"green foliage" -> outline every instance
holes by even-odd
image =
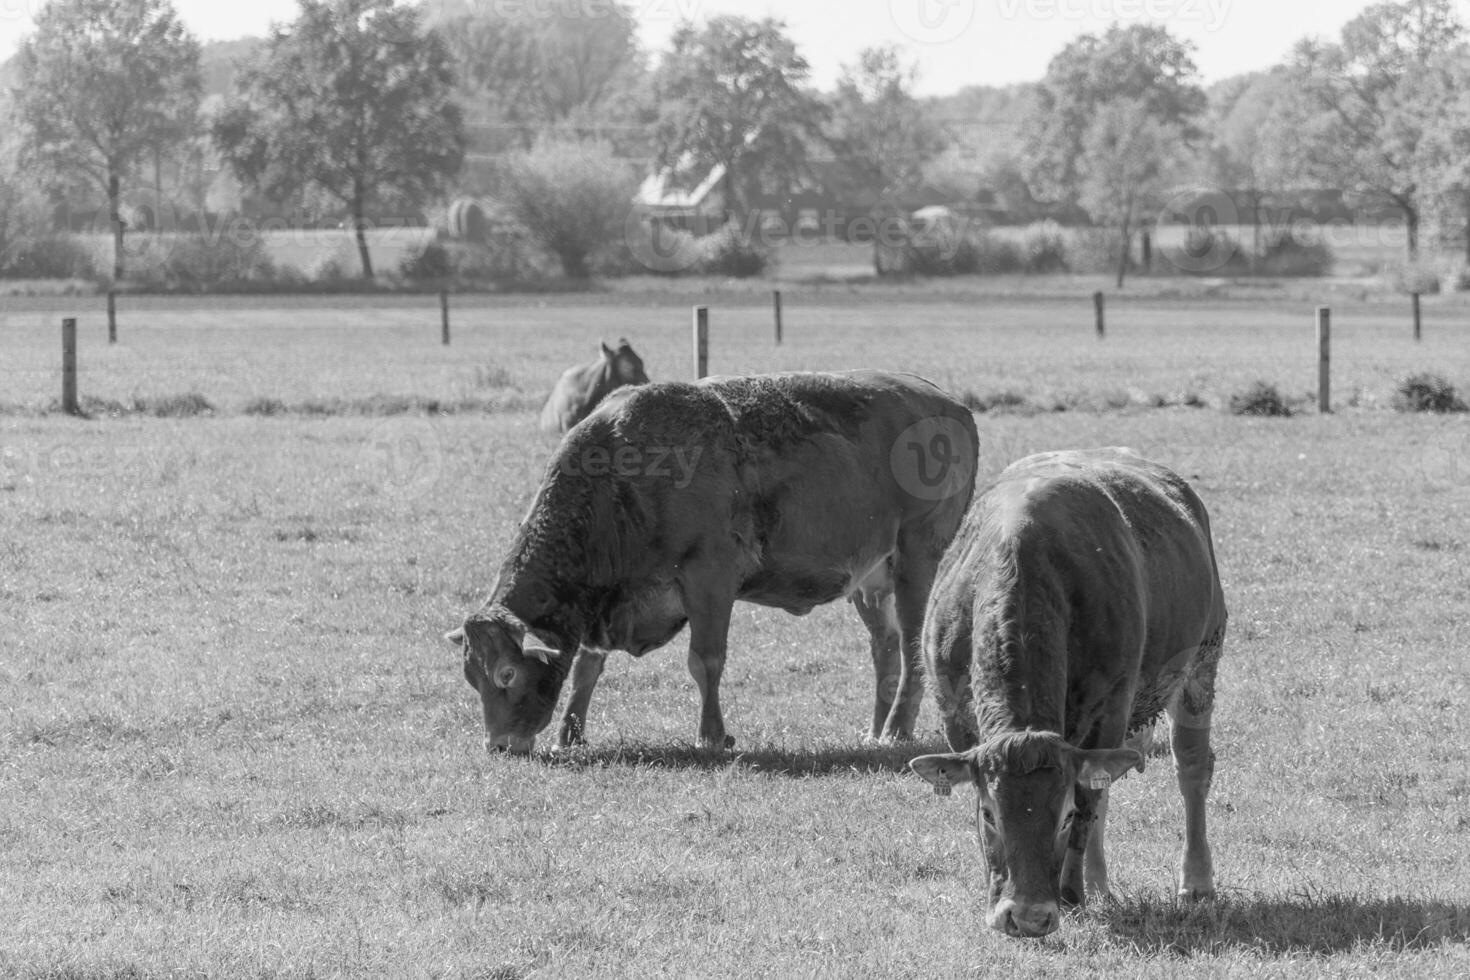
[[[1105,106],[1128,102],[1136,106],[1138,114],[1188,140],[1198,135],[1197,118],[1207,106],[1193,59],[1193,44],[1177,39],[1162,26],[1134,24],[1125,27],[1115,24],[1102,34],[1086,34],[1070,43],[1051,60],[1026,129],[1032,134],[1028,147],[1028,182],[1047,198],[1076,202],[1082,194],[1087,135]]]
[[[654,165],[684,183],[698,183],[717,167],[725,167],[726,206],[743,216],[756,192],[787,193],[808,170],[810,149],[824,145],[825,108],[807,89],[811,68],[786,33],[783,22],[723,15],[713,17],[703,29],[687,24],[675,30],[671,51],[663,58],[654,83],[658,114]]]
[[[919,185],[925,166],[945,148],[947,140],[941,126],[931,118],[927,107],[914,97],[911,90],[918,73],[918,66],[904,64],[897,48],[890,45],[862,50],[855,65],[845,66],[832,102],[831,131],[833,148],[845,171],[844,180],[855,192],[891,191]]]
[[[1258,265],[1260,275],[1280,277],[1317,277],[1329,275],[1333,267],[1334,257],[1330,246],[1320,238],[1299,236],[1286,229],[1265,235],[1262,240],[1262,252]]]
[[[1426,137],[1441,126],[1439,101],[1426,77],[1432,62],[1452,51],[1465,34],[1452,0],[1392,0],[1368,7],[1343,27],[1339,43],[1299,42],[1293,54],[1289,83],[1298,94],[1301,118],[1290,127],[1300,136],[1300,150],[1307,175],[1323,186],[1338,187],[1373,201],[1387,203],[1402,210],[1408,227],[1407,258],[1417,253],[1417,234],[1424,202],[1419,182],[1426,174],[1415,171]]]
[[[1434,373],[1425,372],[1409,376],[1398,384],[1393,401],[1394,407],[1401,412],[1456,413],[1470,411],[1470,407],[1459,397],[1455,387],[1446,379]]]
[[[132,245],[133,267],[129,280],[142,287],[174,291],[201,292],[275,281],[276,272],[268,257],[261,236],[252,229],[240,227],[211,234],[153,234],[136,236]]]
[[[364,234],[368,204],[390,202],[417,208],[442,191],[463,163],[465,140],[460,109],[451,96],[454,79],[451,56],[438,34],[421,30],[419,8],[386,0],[303,0],[300,17],[290,25],[277,25],[263,50],[241,75],[233,102],[216,118],[212,133],[222,156],[245,186],[279,197],[313,189],[347,208],[357,232],[363,278],[373,279],[372,263]]]
[[[1281,395],[1275,386],[1263,381],[1257,381],[1245,391],[1230,395],[1229,410],[1234,415],[1277,417],[1289,417],[1294,414],[1290,405]]]
[[[455,274],[453,259],[447,247],[441,243],[436,241],[426,243],[421,247],[408,253],[400,264],[399,271],[402,276],[410,280],[419,281],[447,281]]]
[[[1068,269],[1068,242],[1066,232],[1055,221],[1044,221],[1029,225],[1023,231],[1020,244],[1022,266],[1027,273],[1040,274],[1063,272]]]
[[[20,241],[9,262],[0,272],[1,277],[20,279],[94,279],[97,275],[93,251],[75,237],[68,235],[46,234]]]
[[[770,250],[743,233],[733,221],[713,233],[696,240],[699,250],[699,260],[695,271],[703,274],[747,278],[764,274],[773,262]]]
[[[20,126],[24,155],[39,170],[60,180],[88,181],[108,196],[113,214],[142,161],[179,144],[196,130],[200,97],[199,44],[184,28],[169,0],[51,0],[36,13],[36,31],[24,42],[18,56],[19,83],[14,89],[14,110]],[[123,277],[123,228],[114,224],[114,279]]]
[[[509,211],[537,242],[558,257],[567,278],[587,279],[598,254],[612,246],[623,234],[628,221],[635,184],[632,173],[606,141],[580,142],[548,139],[540,141],[534,149],[513,159],[506,169],[503,191]]]
[[[460,0],[441,0],[427,7],[428,22],[444,39],[459,68],[459,81],[467,102],[488,113],[521,148],[532,146],[537,132],[549,124],[572,125],[591,133],[605,133],[616,142],[624,137],[618,125],[633,122],[642,101],[639,90],[644,74],[634,13],[622,0],[578,0],[574,14],[549,16],[534,4],[499,4]],[[628,146],[627,151],[647,153],[645,146]]]

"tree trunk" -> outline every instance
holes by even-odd
[[[564,274],[567,278],[575,280],[584,280],[590,277],[590,271],[586,259],[586,253],[579,251],[565,251],[559,255]]]
[[[1131,247],[1131,214],[1125,214],[1121,230],[1121,251],[1117,273],[1116,285],[1120,290],[1123,286],[1129,262]]]
[[[1420,217],[1417,209],[1409,205],[1401,205],[1405,215],[1407,259],[1411,262],[1415,261],[1418,256],[1419,233]]]
[[[1261,244],[1260,215],[1262,195],[1258,189],[1251,187],[1248,192],[1248,199],[1251,203],[1252,217],[1252,244],[1249,259],[1249,268],[1252,276],[1258,275],[1259,270]]]
[[[364,213],[365,208],[363,191],[359,188],[354,195],[352,210],[352,216],[355,236],[361,264],[363,280],[370,281],[375,279],[366,235],[367,225]]]
[[[115,170],[109,169],[107,189],[110,221],[113,234],[114,256],[112,279],[114,283],[121,281],[124,275],[124,225],[120,211],[120,176]]]
[[[1464,197],[1465,211],[1465,261],[1468,267],[1470,267],[1470,192],[1467,192]]]

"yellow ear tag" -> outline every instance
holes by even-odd
[[[1103,790],[1108,789],[1112,781],[1111,777],[1106,771],[1094,773],[1090,778],[1089,786],[1093,790]]]
[[[940,773],[933,785],[934,794],[937,796],[950,796],[952,793],[952,785],[944,774]]]

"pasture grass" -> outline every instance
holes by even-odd
[[[1460,976],[1470,972],[1469,678],[1463,665],[1470,608],[1470,428],[1465,417],[1357,410],[1276,420],[1179,407],[981,415],[982,480],[1029,451],[1126,443],[1190,476],[1211,510],[1231,618],[1214,732],[1219,761],[1209,809],[1220,900],[1196,908],[1171,898],[1183,816],[1166,756],[1117,787],[1109,820],[1114,900],[1068,916],[1059,935],[1024,944],[987,931],[971,798],[936,799],[904,764],[940,744],[930,704],[913,747],[864,746],[873,682],[858,618],[838,604],[802,617],[738,606],[723,696],[734,752],[695,750],[697,703],[680,639],[643,659],[612,658],[589,715],[590,746],[562,757],[486,757],[476,698],[440,635],[479,603],[534,490],[551,443],[535,431],[535,395],[601,334],[631,336],[655,377],[682,376],[688,328],[665,324],[672,311],[613,300],[597,311],[578,302],[485,308],[449,350],[380,310],[307,304],[291,311],[229,306],[217,318],[161,304],[156,320],[123,336],[143,357],[92,364],[94,386],[112,397],[200,391],[218,410],[197,417],[13,415],[0,419],[0,848],[0,975],[23,977],[409,977]],[[775,350],[754,305],[719,311],[713,361],[720,370],[886,365],[927,371],[960,390],[1099,393],[1188,387],[1216,396],[1307,342],[1281,337],[1287,314],[1143,306],[1102,345],[1062,327],[1059,304],[964,307],[938,303],[796,305],[786,345]],[[472,398],[509,392],[526,400],[495,412],[244,413],[252,399]],[[1463,343],[1402,350],[1367,315],[1342,327],[1369,362],[1343,371],[1390,384],[1410,361],[1466,376]],[[4,365],[40,357],[29,326],[7,317]],[[25,406],[52,394],[40,385],[6,397]]]

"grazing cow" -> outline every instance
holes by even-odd
[[[602,342],[600,358],[588,364],[570,368],[559,379],[541,412],[540,426],[543,431],[560,434],[566,432],[592,412],[609,393],[622,386],[647,384],[649,380],[642,361],[625,338],[620,338],[616,351]]]
[[[1086,893],[1108,894],[1104,831],[1109,782],[1144,764],[1129,735],[1149,731],[1162,710],[1171,716],[1173,754],[1185,811],[1185,838],[1179,895],[1197,899],[1214,893],[1204,809],[1214,763],[1209,737],[1217,665],[1223,646],[1226,614],[1205,507],[1182,477],[1125,449],[1039,454],[1014,463],[976,501],[938,571],[924,623],[925,660],[954,753],[916,757],[910,766],[945,795],[952,785],[974,782],[989,875],[989,926],[1015,936],[1042,936],[1058,928],[1059,903],[1083,904]]]
[[[928,382],[914,376],[867,371],[838,374],[801,373],[654,384],[620,391],[560,443],[484,607],[446,638],[463,647],[466,678],[480,693],[489,746],[527,753],[550,719],[568,674],[573,686],[558,744],[581,742],[588,704],[607,650],[622,649],[638,657],[665,644],[689,623],[689,667],[701,695],[700,745],[729,746],[718,697],[733,603],[743,599],[800,615],[843,596],[854,597],[872,634],[878,690],[871,734],[887,738],[911,737],[922,694],[917,664],[924,605],[940,558],[963,517],[972,491],[979,443],[971,412]]]

